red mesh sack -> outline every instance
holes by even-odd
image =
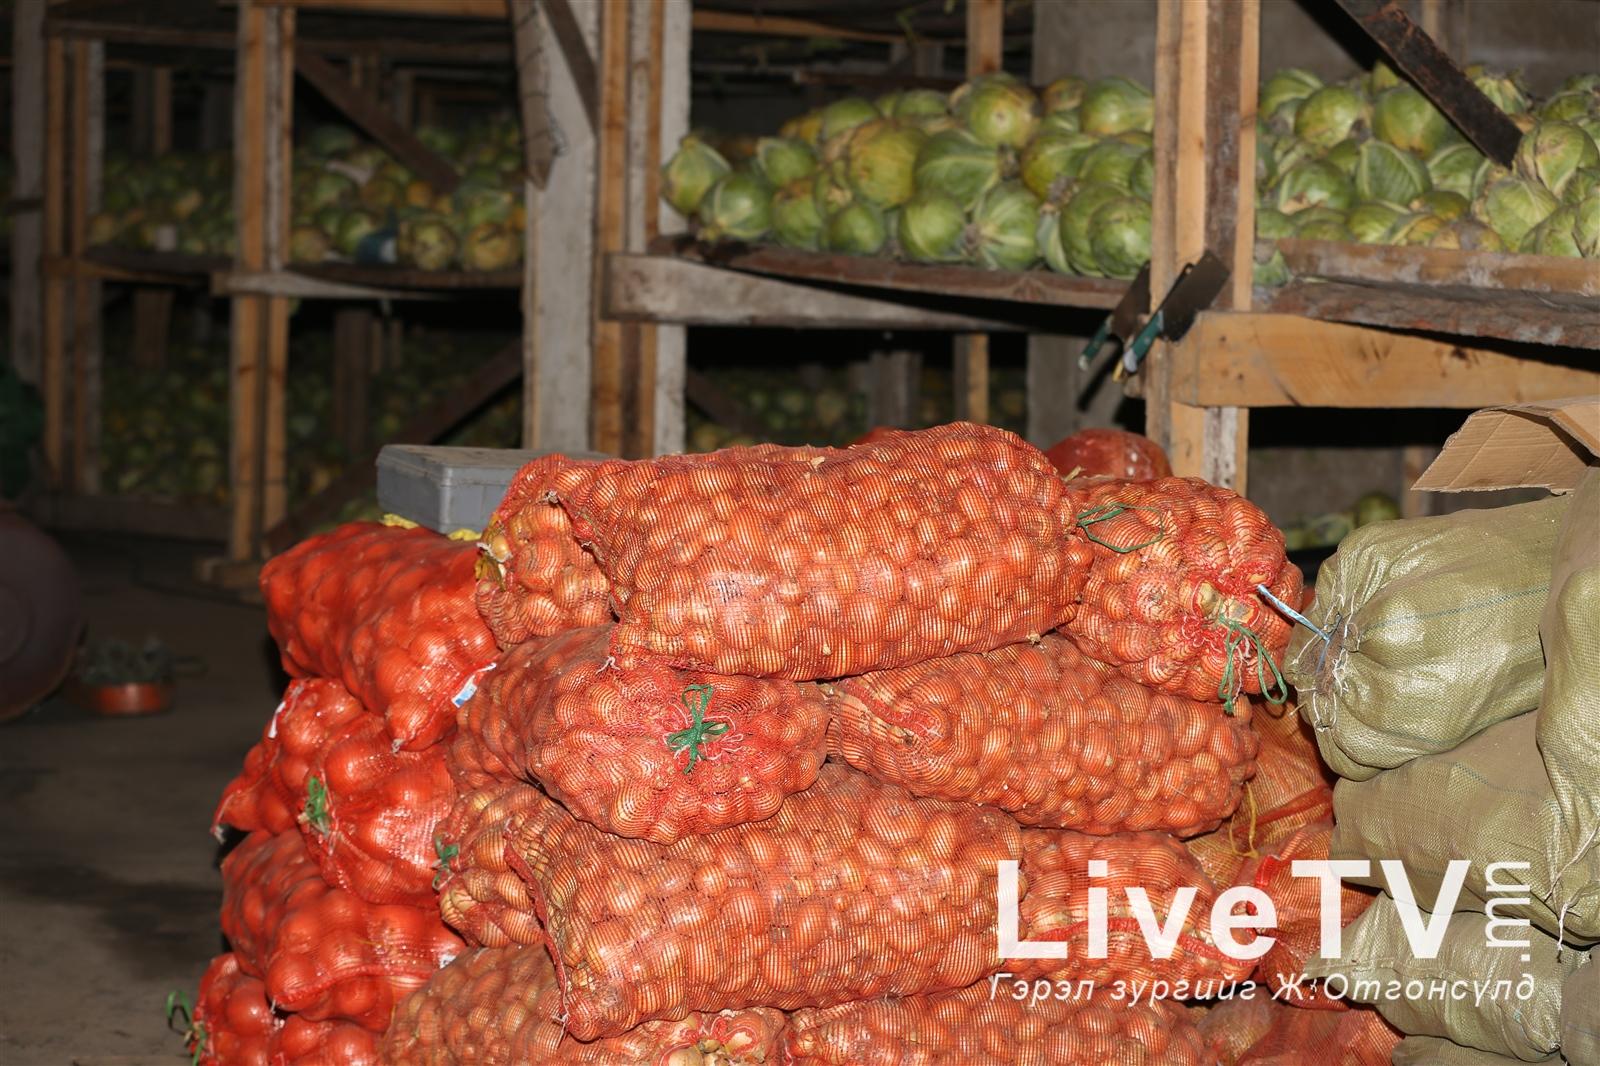
[[[1242,782],[1253,772],[1256,743],[1247,712],[1229,718],[1215,705],[1148,689],[1087,658],[1064,638],[1047,634],[1038,644],[1019,644],[985,653],[967,653],[845,679],[831,684],[834,727],[829,740],[833,755],[868,773],[921,795],[986,804],[1009,811],[1019,822],[1104,834],[1130,830],[1159,830],[1188,836],[1214,827],[1238,804]]]
[[[1243,863],[1304,826],[1333,818],[1332,775],[1321,762],[1309,726],[1298,717],[1292,705],[1283,710],[1258,706],[1252,720],[1259,742],[1255,776],[1245,784],[1243,801],[1218,830],[1187,842],[1189,849],[1217,884],[1233,884]]]
[[[1086,1000],[1019,1001],[1012,996],[1010,983],[985,980],[960,991],[902,998],[886,998],[794,1012],[784,1042],[789,1066],[1092,1066],[1141,1063],[1164,1066],[1211,1066],[1207,1043],[1179,1006],[1167,1001],[1132,1005],[1111,1000],[1107,989]]]
[[[687,1011],[762,1005],[787,1009],[966,986],[999,966],[995,954],[997,862],[1018,856],[1020,829],[1008,816],[980,807],[926,800],[831,763],[824,766],[814,787],[789,799],[771,819],[668,845],[611,837],[557,809],[552,827],[513,825],[509,860],[523,873],[547,934],[563,992],[563,1009],[571,1034],[585,1040],[622,1033],[649,1019],[680,1017]]]
[[[565,1034],[559,1022],[560,992],[549,956],[541,947],[478,950],[454,961],[401,1004],[384,1042],[385,1061],[393,1066],[521,1066],[532,1063],[561,1063],[565,1066],[617,1066],[621,1064],[747,1066],[778,1063],[778,1043],[786,1020],[781,1012],[767,1008],[711,1013],[692,1012],[681,1021],[650,1021],[625,1034],[584,1043]]]
[[[1025,887],[1019,906],[1021,936],[1029,941],[1066,941],[1069,953],[1065,959],[1015,960],[1008,965],[1021,977],[1046,977],[1058,980],[1092,980],[1102,988],[1116,981],[1165,981],[1169,989],[1187,980],[1187,995],[1203,999],[1231,981],[1242,980],[1254,968],[1254,961],[1231,959],[1217,947],[1210,929],[1210,913],[1219,891],[1178,840],[1159,834],[1147,833],[1095,837],[1067,831],[1032,829],[1024,831],[1021,870]],[[1180,889],[1192,886],[1198,890],[1184,918],[1170,958],[1154,958],[1131,908],[1126,889],[1143,888],[1158,922],[1167,927]],[[1107,941],[1103,959],[1090,957],[1089,888],[1107,888]],[[1090,877],[1090,862],[1105,861],[1105,876]],[[1234,936],[1247,941],[1250,933],[1240,930]]]
[[[377,1035],[345,1022],[311,1021],[296,1015],[284,1016],[274,1011],[268,1000],[263,982],[242,972],[236,956],[230,952],[214,959],[201,980],[198,1001],[185,1039],[195,1063],[211,1066],[285,1066],[338,1063],[342,1066],[379,1066]]]
[[[1142,481],[1171,477],[1172,471],[1167,456],[1160,446],[1146,436],[1114,428],[1090,428],[1072,434],[1046,450],[1044,454],[1063,477],[1072,477],[1076,475],[1113,477],[1133,481]]]
[[[495,640],[473,605],[476,547],[422,529],[353,522],[307,540],[267,562],[260,575],[270,631],[280,647],[284,667],[291,675],[339,678],[368,709],[383,714],[391,734],[402,749],[422,749],[440,739],[454,727],[455,703],[476,674],[494,661]]]
[[[295,827],[305,798],[305,785],[312,761],[332,737],[367,712],[340,682],[323,679],[293,680],[258,741],[246,755],[242,772],[227,785],[213,817],[213,832],[221,840],[221,826],[228,825],[245,832],[261,830],[276,834]]]
[[[510,822],[522,815],[530,817],[528,832],[539,832],[538,819],[551,817],[559,808],[534,787],[518,783],[502,783],[494,786],[463,793],[439,832],[441,861],[438,877],[440,916],[470,944],[495,947],[517,944],[543,944],[545,940],[524,881],[507,860]]]
[[[571,491],[587,478],[595,463],[554,454],[534,459],[517,473],[483,534],[480,544],[484,555],[477,565],[476,606],[502,648],[509,648],[531,638],[550,635],[565,629],[601,625],[611,620],[609,584],[595,562],[574,536],[568,515],[555,500],[555,495]]]
[[[989,650],[1051,630],[1070,617],[1087,566],[1090,544],[1062,535],[1062,483],[1041,453],[1012,434],[994,428],[958,423],[843,449],[760,446],[635,462],[607,461],[560,500],[611,582],[619,616],[613,648],[624,663],[642,655],[658,656],[681,668],[806,681],[890,668],[963,651]]]
[[[1213,1006],[1197,1026],[1210,1043],[1222,1066],[1303,1066],[1310,1062],[1322,1066],[1387,1066],[1402,1035],[1387,1024],[1376,1010],[1364,1006],[1338,1013],[1302,1009],[1272,999],[1270,993],[1259,990],[1249,999],[1232,999]]]
[[[675,670],[655,660],[618,668],[608,654],[611,626],[575,630],[526,643],[509,653],[462,711],[457,747],[482,746],[491,757],[462,751],[458,765],[498,765],[537,781],[576,816],[614,834],[670,844],[683,837],[770,817],[788,795],[810,787],[823,760],[828,713],[821,688],[811,684]]]
[[[273,836],[259,832],[250,835],[223,860],[222,929],[244,972],[264,980],[270,1001],[280,1009],[302,1013],[308,1020],[345,1019],[380,1033],[386,1027],[396,1002],[463,949],[462,942],[442,926],[436,911],[397,904],[371,904],[323,880],[298,831]]]
[[[421,751],[396,751],[380,718],[365,714],[346,727],[320,754],[307,778],[301,822],[310,851],[326,879],[371,903],[403,903],[430,908],[436,905],[434,882],[439,855],[435,832],[451,810],[457,790],[447,765],[447,747],[440,745]]]
[[[1264,853],[1246,863],[1238,875],[1239,882],[1261,889],[1273,902],[1276,914],[1275,945],[1257,962],[1255,977],[1273,989],[1292,988],[1286,995],[1299,1006],[1342,1009],[1342,1001],[1326,995],[1319,984],[1307,985],[1294,980],[1304,972],[1305,962],[1320,951],[1321,889],[1317,878],[1292,876],[1292,865],[1295,860],[1328,860],[1333,826],[1331,820],[1306,825],[1271,845]],[[1376,896],[1376,890],[1340,883],[1340,927],[1348,926],[1368,908]]]
[[[1092,479],[1070,482],[1067,492],[1075,536],[1093,548],[1093,561],[1079,607],[1064,632],[1091,658],[1114,665],[1126,675],[1150,687],[1231,705],[1243,693],[1260,693],[1281,704],[1288,693],[1277,667],[1292,625],[1256,591],[1259,583],[1287,604],[1298,606],[1302,590],[1302,572],[1286,559],[1283,537],[1259,508],[1232,492],[1189,477],[1154,480]]]

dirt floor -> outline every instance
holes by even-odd
[[[157,634],[178,654],[198,657],[205,673],[181,681],[177,705],[165,715],[133,720],[99,719],[58,697],[19,720],[0,724],[0,1022],[0,1064],[106,1066],[187,1062],[180,1038],[167,1027],[163,1005],[171,990],[193,992],[207,961],[221,950],[219,845],[208,833],[209,817],[219,794],[275,707],[282,683],[260,609],[214,596],[190,578],[193,559],[217,549],[172,543],[80,538],[66,543],[81,572],[90,639],[115,636],[137,642]]]

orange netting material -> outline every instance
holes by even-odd
[[[1136,481],[1170,477],[1172,473],[1167,456],[1158,444],[1143,435],[1113,428],[1091,428],[1074,433],[1043,452],[1063,477],[1084,476],[1104,476]]]
[[[1169,1001],[1133,1004],[1112,1001],[1107,989],[1084,1001],[1047,999],[1037,1002],[1019,1001],[1012,996],[1010,983],[985,980],[960,991],[902,998],[889,998],[794,1012],[784,1041],[788,1066],[1094,1066],[1141,1063],[1158,1066],[1211,1066],[1209,1048],[1182,1008]]]
[[[512,823],[509,860],[525,877],[557,963],[569,1031],[582,1040],[620,1034],[647,1020],[742,1006],[793,1008],[967,986],[995,968],[996,864],[1020,853],[1020,829],[1008,816],[979,807],[922,799],[834,764],[826,764],[813,788],[790,798],[771,819],[664,846],[609,836],[559,810],[536,817],[539,824]]]
[[[269,628],[280,649],[285,670],[292,675],[337,678],[369,709],[383,715],[393,738],[405,749],[423,749],[453,730],[456,706],[471,693],[462,689],[497,656],[495,640],[473,605],[477,548],[422,529],[354,522],[307,540],[269,561],[260,572]]]
[[[340,682],[317,678],[292,681],[259,740],[246,754],[243,770],[225,788],[212,820],[213,833],[220,838],[223,824],[245,832],[263,830],[277,835],[296,826],[305,796],[307,779],[312,763],[334,735],[368,713]]]
[[[1244,693],[1264,694],[1281,704],[1288,693],[1277,667],[1292,627],[1256,590],[1260,583],[1291,607],[1300,604],[1303,580],[1299,569],[1287,560],[1282,535],[1259,508],[1232,492],[1189,477],[1154,480],[1088,479],[1068,483],[1066,507],[1075,538],[1093,549],[1093,562],[1079,607],[1064,631],[1089,657],[1112,665],[1144,685],[1202,700],[1220,700],[1230,706]]]
[[[1046,977],[1058,980],[1094,980],[1099,987],[1110,987],[1114,981],[1165,981],[1170,987],[1187,980],[1192,995],[1195,988],[1215,988],[1244,978],[1254,968],[1254,961],[1231,959],[1217,947],[1210,928],[1210,913],[1219,891],[1178,840],[1160,834],[1142,833],[1095,837],[1067,831],[1032,829],[1023,832],[1022,874],[1026,883],[1019,908],[1023,938],[1033,941],[1065,941],[1069,949],[1066,959],[1015,960],[1009,967],[1020,977]],[[1190,886],[1198,890],[1185,915],[1169,958],[1155,958],[1129,902],[1128,888],[1144,889],[1157,922],[1167,928],[1181,890]],[[1089,888],[1107,888],[1107,934],[1103,958],[1091,958]],[[1090,862],[1104,861],[1105,875],[1092,877]],[[1234,937],[1246,943],[1251,934],[1240,930]]]
[[[435,906],[436,830],[451,810],[458,790],[448,768],[447,747],[440,745],[421,751],[396,751],[380,718],[364,715],[341,731],[320,753],[306,779],[300,821],[310,851],[326,879],[372,903],[406,903],[424,908]]]
[[[346,1019],[376,1032],[385,1030],[397,1002],[462,950],[464,944],[443,926],[435,910],[396,904],[371,904],[324,882],[298,831],[273,836],[259,832],[250,835],[223,860],[222,929],[243,971],[264,981],[270,1002],[280,1009],[301,1013],[309,1020]]]
[[[619,1066],[623,1064],[731,1066],[758,1066],[778,1063],[778,1043],[786,1020],[781,1012],[768,1008],[690,1014],[679,1021],[650,1021],[627,1033],[586,1043],[565,1034],[559,1021],[560,991],[549,956],[541,947],[480,949],[454,961],[401,1004],[384,1042],[385,1062],[393,1066],[522,1066],[555,1062],[568,1066]]]
[[[958,423],[843,449],[755,446],[705,454],[600,463],[582,484],[559,496],[578,536],[591,549],[610,582],[620,622],[613,643],[620,662],[653,655],[681,668],[802,680],[845,676],[966,651],[985,651],[1052,630],[1070,617],[1088,565],[1091,544],[1064,534],[1062,482],[1040,452],[1009,432]]]
[[[1346,1011],[1306,1010],[1272,999],[1270,993],[1258,988],[1250,999],[1231,999],[1212,1006],[1198,1024],[1201,1033],[1209,1040],[1221,1066],[1307,1066],[1387,1066],[1402,1035],[1370,1007],[1362,1006]]]
[[[205,1066],[301,1066],[318,1066],[335,1062],[343,1066],[376,1066],[380,1063],[377,1034],[347,1022],[310,1021],[297,1015],[281,1015],[269,1004],[263,982],[241,971],[236,956],[230,952],[214,958],[200,981],[196,1006],[185,1037],[194,1061]]]
[[[502,648],[509,648],[533,637],[547,636],[563,630],[603,624],[611,620],[609,583],[574,535],[569,517],[553,497],[573,490],[586,479],[596,463],[553,454],[533,460],[517,473],[482,535],[475,596],[478,610]]]
[[[534,779],[576,816],[614,834],[671,844],[680,838],[771,817],[787,796],[810,787],[823,760],[828,713],[822,690],[813,684],[682,671],[651,660],[620,668],[609,657],[610,626],[571,631],[524,643],[507,656],[463,709],[454,754],[462,779],[479,785],[497,775]],[[483,768],[481,777],[466,770],[475,765]]]
[[[1154,830],[1189,836],[1213,828],[1238,805],[1242,782],[1254,772],[1255,739],[1247,710],[1229,718],[1216,705],[1148,689],[1087,658],[1067,639],[1049,634],[1036,644],[1019,644],[985,653],[967,653],[832,682],[834,727],[830,735],[831,753],[861,770],[920,795],[985,804],[1007,810],[1021,823],[1073,829],[1092,834]]]
[[[542,822],[561,812],[559,806],[550,802],[538,788],[518,783],[504,783],[463,793],[438,833],[440,860],[436,882],[440,893],[439,907],[443,921],[472,944],[493,947],[515,944],[542,945],[545,941],[525,882],[507,860],[511,823],[524,815],[532,820],[527,831],[538,832]]]

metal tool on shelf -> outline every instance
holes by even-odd
[[[1141,270],[1116,308],[1106,319],[1079,357],[1079,368],[1088,369],[1102,349],[1114,335],[1122,345],[1122,354],[1113,374],[1114,380],[1121,380],[1137,372],[1148,351],[1157,339],[1176,341],[1186,334],[1200,312],[1207,309],[1221,292],[1231,274],[1220,258],[1208,250],[1195,262],[1185,265],[1156,309],[1141,323],[1142,309],[1150,304],[1150,276],[1148,264]]]

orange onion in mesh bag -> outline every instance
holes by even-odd
[[[272,1008],[262,981],[241,971],[236,956],[231,952],[215,957],[200,981],[198,998],[185,1037],[194,1062],[208,1066],[314,1066],[336,1062],[343,1066],[379,1066],[377,1035],[348,1022],[310,1021],[295,1015],[283,1015]]]
[[[1218,947],[1211,928],[1211,911],[1220,891],[1178,840],[1156,833],[1134,833],[1097,837],[1062,830],[1025,829],[1021,869],[1025,887],[1021,897],[1019,928],[1025,940],[1066,942],[1068,955],[1063,959],[1016,960],[1009,967],[1020,977],[1044,977],[1056,980],[1092,980],[1101,988],[1115,981],[1165,982],[1171,996],[1206,999],[1231,982],[1243,980],[1254,968],[1255,961],[1232,959]],[[1160,926],[1170,926],[1187,888],[1196,890],[1176,934],[1170,957],[1156,958],[1133,910],[1128,889],[1142,889]],[[1090,888],[1107,889],[1107,936],[1102,958],[1091,957]],[[1243,944],[1252,938],[1246,929],[1233,934]],[[1095,874],[1091,863],[1105,863],[1103,874]],[[1182,993],[1175,987],[1186,981]],[[1243,914],[1244,903],[1234,909]]]
[[[578,487],[557,495],[581,541],[590,547],[610,582],[619,620],[612,645],[621,664],[652,655],[680,668],[804,680],[845,676],[965,651],[984,651],[1051,630],[1071,617],[1093,546],[1063,529],[1063,484],[1042,454],[1015,435],[990,427],[957,423],[842,449],[761,446],[647,460],[601,462]]]
[[[393,1066],[519,1066],[558,1062],[568,1066],[609,1066],[701,1063],[707,1066],[758,1066],[777,1063],[784,1015],[770,1008],[690,1013],[679,1021],[650,1021],[624,1034],[585,1043],[565,1033],[560,1022],[560,992],[549,956],[541,947],[515,947],[473,951],[452,962],[401,1004],[384,1042],[385,1062]]]
[[[609,657],[610,625],[528,641],[508,654],[461,712],[457,746],[483,747],[490,755],[464,752],[456,761],[464,767],[489,763],[536,781],[576,816],[614,834],[669,844],[688,834],[700,834],[772,816],[786,796],[810,787],[823,760],[828,713],[822,691],[814,684],[683,671],[650,660],[619,668]]]
[[[1230,718],[1214,704],[1149,689],[1090,659],[1063,637],[1048,634],[1036,644],[1021,643],[985,653],[966,653],[844,679],[828,684],[834,717],[829,750],[860,770],[924,796],[986,804],[1009,811],[1019,822],[1101,834],[1152,829],[1186,836],[1212,829],[1238,805],[1242,782],[1253,773],[1256,745],[1247,710]]]
[[[483,554],[477,566],[476,605],[502,648],[509,648],[531,638],[550,635],[562,630],[603,624],[611,619],[610,590],[604,575],[574,535],[567,515],[554,496],[575,490],[586,479],[596,463],[553,454],[534,459],[518,471],[484,531],[479,545]]]
[[[568,1030],[582,1040],[621,1034],[648,1020],[679,1018],[688,1012],[766,1006],[788,1009],[962,987],[996,969],[997,863],[1019,854],[1021,829],[1006,815],[977,806],[922,799],[830,762],[812,788],[789,798],[772,818],[665,846],[610,836],[568,815],[552,801],[530,821],[512,821],[507,858],[524,878],[556,964]]]
[[[435,831],[452,809],[457,791],[447,765],[447,746],[437,745],[422,751],[396,751],[380,718],[365,714],[340,732],[317,757],[307,778],[300,821],[310,851],[326,879],[371,903],[406,903],[424,908],[436,905],[434,882],[438,860]]]
[[[457,700],[465,700],[476,674],[493,662],[497,651],[494,638],[473,605],[477,548],[422,529],[353,522],[307,540],[267,562],[260,575],[270,631],[280,647],[284,669],[295,677],[317,676],[339,679],[370,710],[382,714],[397,745],[410,751],[425,748],[453,730]]]
[[[1145,1063],[1163,1066],[1210,1066],[1214,1062],[1207,1042],[1178,1005],[1168,1001],[1130,1003],[1112,1000],[1112,989],[1101,989],[1086,999],[1016,999],[1011,982],[987,979],[958,991],[802,1009],[791,1015],[784,1042],[788,1066],[1093,1066],[1109,1063]]]
[[[335,734],[368,713],[339,681],[317,678],[292,681],[257,743],[247,752],[242,772],[227,785],[212,820],[212,831],[220,840],[222,826],[227,825],[244,832],[263,830],[273,834],[287,831],[296,825],[305,796],[307,778],[312,762]]]
[[[526,832],[542,832],[541,826],[561,812],[539,789],[519,782],[505,782],[462,793],[438,834],[440,861],[435,883],[439,891],[439,911],[444,921],[470,944],[492,947],[520,944],[542,945],[545,941],[526,884],[507,859],[511,824],[520,818],[530,819],[524,826]]]
[[[301,1014],[309,1021],[344,1019],[375,1031],[385,1030],[397,1002],[460,952],[464,944],[443,926],[435,909],[395,904],[372,904],[325,882],[298,831],[272,836],[261,832],[251,834],[223,860],[222,928],[243,972],[264,981],[269,1001],[280,1009]]]
[[[1171,477],[1172,471],[1167,456],[1160,446],[1146,436],[1114,428],[1090,428],[1073,433],[1043,452],[1063,477],[1084,476],[1105,476],[1137,481]]]
[[[1272,703],[1283,703],[1288,691],[1278,667],[1292,624],[1257,591],[1260,585],[1291,607],[1299,606],[1303,581],[1300,570],[1286,559],[1283,537],[1261,510],[1235,493],[1192,478],[1165,478],[1157,480],[1091,479],[1069,482],[1067,504],[1075,538],[1093,549],[1093,560],[1079,607],[1063,631],[1090,657],[1112,665],[1141,684],[1197,699],[1219,700],[1231,708],[1243,693],[1262,694]]]

